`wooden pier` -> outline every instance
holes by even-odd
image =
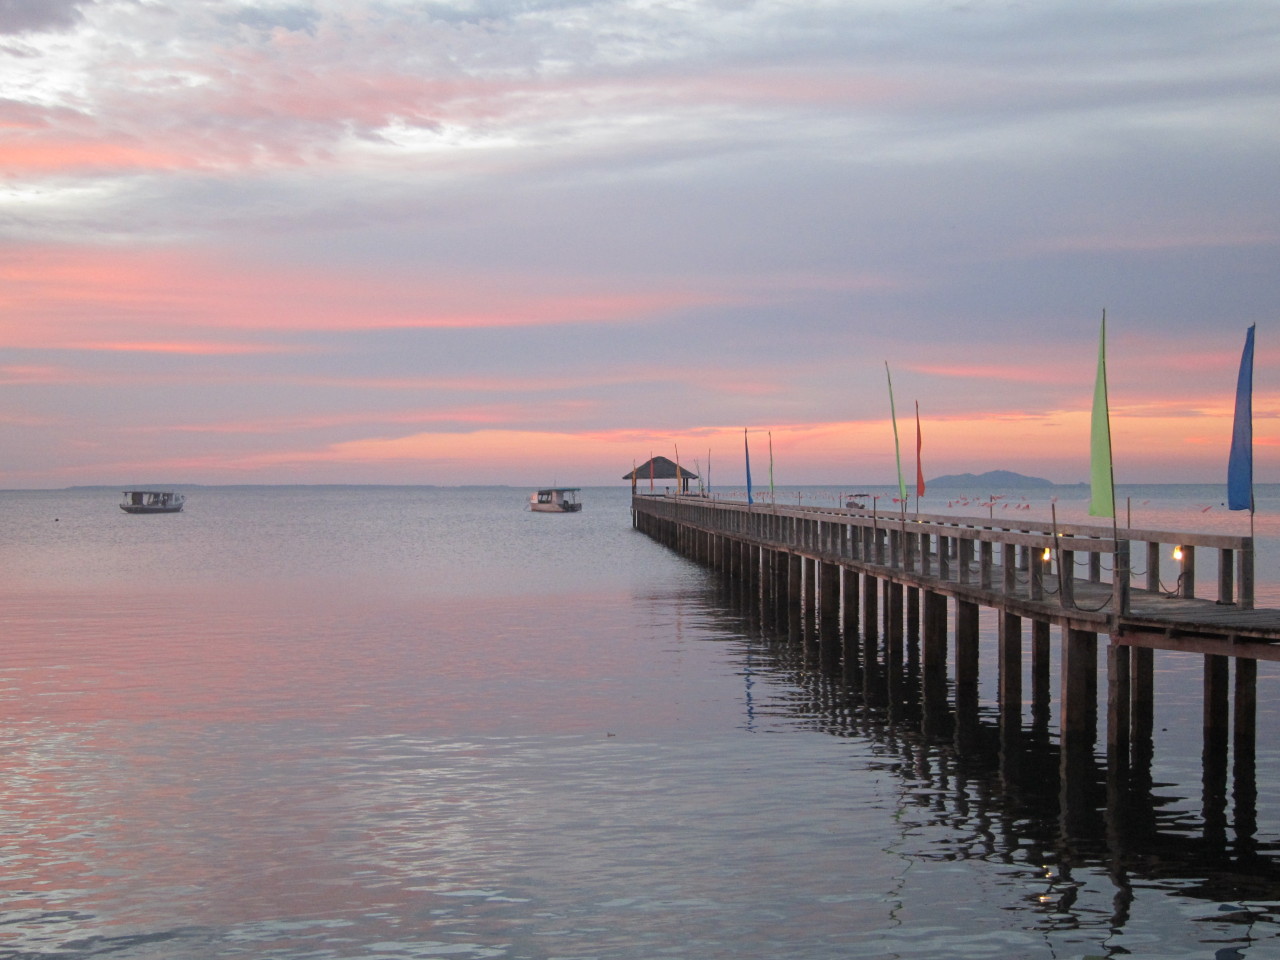
[[[1011,523],[937,515],[892,515],[849,509],[741,503],[693,496],[632,496],[633,526],[699,563],[718,569],[758,601],[763,612],[801,617],[826,664],[857,663],[895,685],[904,673],[904,637],[918,638],[923,731],[963,738],[966,718],[977,714],[981,609],[995,611],[1000,735],[1012,763],[1023,726],[1024,622],[1029,626],[1033,712],[1048,709],[1053,627],[1059,646],[1058,732],[1062,763],[1064,818],[1079,803],[1069,795],[1073,784],[1087,782],[1077,765],[1091,763],[1098,741],[1099,635],[1105,635],[1107,781],[1122,786],[1132,770],[1151,764],[1156,651],[1190,652],[1204,657],[1203,720],[1207,795],[1226,792],[1227,755],[1234,752],[1237,772],[1252,769],[1256,737],[1257,660],[1280,660],[1280,610],[1254,609],[1254,542],[1238,537],[1024,520]],[[1210,576],[1197,579],[1197,559]]]

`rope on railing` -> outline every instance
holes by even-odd
[[[1096,607],[1089,607],[1081,606],[1078,602],[1075,607],[1083,612],[1093,613],[1100,612],[1111,604],[1113,598],[1109,597]]]

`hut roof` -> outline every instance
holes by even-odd
[[[622,480],[644,480],[651,476],[655,479],[677,479],[677,468],[681,479],[698,479],[697,475],[684,467],[663,456],[657,456],[623,475]],[[652,475],[650,471],[650,464],[652,464]]]

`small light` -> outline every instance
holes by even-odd
[[[1175,560],[1181,561],[1183,558],[1183,548],[1179,545],[1174,547],[1172,555]]]
[[[1052,556],[1051,548],[1046,547],[1043,552],[1042,557],[1043,561],[1047,563],[1051,562]]]

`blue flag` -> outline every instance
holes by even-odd
[[[1233,431],[1228,467],[1228,505],[1230,510],[1253,510],[1252,406],[1251,399],[1255,325],[1251,325],[1248,329],[1239,369]]]
[[[748,504],[753,504],[752,485],[750,466],[749,447],[746,428],[744,428],[744,444],[745,462],[746,478],[747,498]]]

